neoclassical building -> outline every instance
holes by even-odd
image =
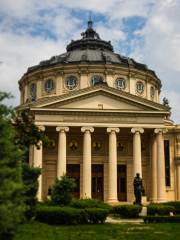
[[[39,179],[38,199],[42,200],[47,198],[48,190],[53,184],[56,178],[60,178],[64,173],[75,179],[77,186],[73,195],[78,198],[96,198],[108,202],[134,202],[133,180],[137,172],[143,178],[144,194],[148,202],[160,202],[172,200],[180,200],[180,125],[175,125],[170,119],[170,109],[166,101],[161,105],[160,100],[161,82],[154,71],[149,69],[146,65],[137,62],[133,59],[122,56],[114,52],[111,43],[101,39],[94,29],[90,20],[86,31],[81,34],[82,39],[70,42],[65,53],[50,58],[35,66],[29,68],[19,81],[21,96],[21,102],[19,109],[28,108],[33,114],[35,123],[52,139],[52,145],[45,148],[41,143],[41,149],[31,146],[29,161],[32,166],[42,167],[42,174]]]

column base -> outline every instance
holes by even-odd
[[[118,199],[108,199],[106,202],[111,205],[112,204],[113,205],[119,203]]]
[[[155,202],[160,203],[167,202],[167,199],[157,199],[157,201]]]
[[[153,203],[157,203],[157,199],[155,198],[150,198],[150,202]]]

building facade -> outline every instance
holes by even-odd
[[[114,52],[111,42],[103,41],[94,30],[90,20],[87,29],[82,35],[82,39],[71,42],[67,47],[67,52],[42,62],[38,65],[29,68],[19,81],[21,96],[21,102],[19,109],[28,108],[33,113],[35,124],[48,135],[52,142],[51,146],[44,148],[41,142],[41,149],[31,146],[29,159],[30,165],[43,168],[42,174],[39,178],[38,200],[43,200],[47,198],[48,190],[53,184],[56,178],[60,178],[64,173],[75,178],[77,186],[73,195],[78,198],[96,198],[111,203],[119,201],[134,202],[133,180],[137,172],[143,180],[145,198],[150,202],[161,202],[173,200],[180,200],[180,125],[175,125],[170,119],[170,109],[166,100],[162,105],[159,100],[161,87],[161,81],[152,70],[148,69],[146,65],[137,62],[133,59],[122,56]]]

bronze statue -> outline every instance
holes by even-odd
[[[133,186],[134,184],[134,190],[135,200],[134,204],[136,204],[141,205],[141,201],[143,190],[142,178],[141,178],[139,173],[136,173],[136,177],[135,175]]]

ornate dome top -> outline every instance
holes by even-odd
[[[113,48],[110,41],[109,42],[102,40],[101,39],[98,33],[94,30],[92,26],[93,26],[93,23],[90,19],[88,22],[88,27],[85,32],[81,33],[82,39],[74,41],[72,39],[72,42],[67,46],[67,50],[68,52],[73,50],[82,49],[86,49],[90,48],[91,49],[95,49],[108,50],[113,52]]]

